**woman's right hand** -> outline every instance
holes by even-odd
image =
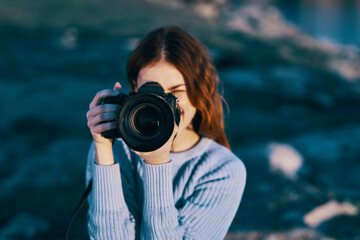
[[[108,145],[112,145],[112,139],[108,139],[103,137],[101,133],[108,130],[116,128],[116,121],[117,115],[120,109],[120,106],[116,104],[102,104],[104,105],[99,104],[102,98],[106,97],[115,96],[119,94],[121,90],[121,85],[117,82],[115,85],[113,90],[107,89],[101,91],[97,93],[91,102],[89,106],[89,110],[86,115],[87,119],[87,124],[93,137],[95,144]]]

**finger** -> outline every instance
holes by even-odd
[[[120,92],[122,88],[121,84],[118,82],[116,82],[113,89],[116,90]]]
[[[86,116],[88,120],[93,117],[97,115],[102,113],[115,112],[119,112],[120,110],[120,105],[116,104],[102,104],[104,105],[100,105],[96,106],[88,111],[86,115]]]
[[[99,114],[94,117],[89,119],[88,123],[88,127],[91,128],[93,126],[97,125],[101,123],[113,121],[115,121],[117,117],[117,114],[115,112],[112,112],[108,113],[103,113]]]
[[[89,106],[90,109],[98,105],[100,101],[100,99],[105,98],[103,97],[115,96],[119,94],[119,91],[110,89],[106,89],[104,90],[103,90],[97,93],[92,101]]]
[[[174,140],[176,138],[179,128],[175,123],[174,126],[173,132],[170,138],[170,139]]]
[[[140,156],[141,152],[136,151],[132,149],[130,149],[131,151]]]
[[[116,122],[106,122],[108,123],[104,123],[96,125],[90,128],[90,131],[93,133],[101,134],[103,132],[108,130],[115,129],[117,125]]]

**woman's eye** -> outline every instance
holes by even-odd
[[[178,93],[182,93],[186,91],[184,90],[176,90],[172,91],[173,94]]]
[[[177,97],[178,97],[184,94],[186,92],[183,90],[177,90],[170,92],[175,95]]]

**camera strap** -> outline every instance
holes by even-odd
[[[80,211],[86,201],[86,200],[90,193],[92,189],[92,178],[89,182],[89,183],[77,207],[74,212],[72,217],[67,228],[66,234],[66,238],[64,239],[68,240],[69,239],[69,235],[71,227]]]

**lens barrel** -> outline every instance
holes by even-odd
[[[142,152],[154,151],[164,145],[170,137],[174,128],[174,114],[168,102],[162,97],[154,93],[138,93],[125,101],[120,111],[118,120],[119,130],[122,138],[131,149]]]
[[[152,103],[144,103],[137,106],[132,109],[129,115],[130,119],[130,128],[137,137],[141,139],[146,140],[152,139],[160,134],[164,124],[164,118],[160,108]]]

